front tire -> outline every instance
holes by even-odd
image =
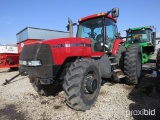
[[[130,45],[127,49],[125,54],[124,63],[124,72],[126,76],[125,79],[126,79],[126,83],[130,85],[133,85],[138,84],[139,80],[141,76],[142,64],[142,59],[141,50],[139,45]]]
[[[91,59],[84,58],[77,60],[71,64],[71,65],[67,70],[66,76],[65,76],[64,80],[63,89],[65,93],[66,103],[68,105],[72,108],[76,110],[79,110],[84,111],[88,109],[93,105],[97,98],[98,97],[101,85],[101,82],[100,71],[97,64],[95,60]]]
[[[29,76],[30,82],[31,84],[37,93],[41,96],[49,96],[54,95],[54,96],[58,94],[58,91],[59,93],[62,89],[61,85],[56,81],[55,80],[52,84],[46,85],[41,84],[39,78],[30,78]]]

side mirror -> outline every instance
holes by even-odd
[[[152,42],[154,46],[156,43],[156,32],[153,32],[152,35]]]
[[[69,24],[65,27],[67,27],[67,31],[71,30],[70,29],[70,24]],[[77,24],[77,23],[73,23],[72,26],[78,25]]]
[[[65,27],[67,27],[67,31],[69,31],[69,24]]]
[[[113,8],[111,12],[111,14],[113,18],[117,18],[119,15],[119,8]]]

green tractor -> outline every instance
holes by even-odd
[[[141,47],[142,59],[142,64],[144,64],[150,61],[155,50],[155,45],[156,31],[155,33],[153,27],[149,26],[144,26],[146,27],[142,27],[134,28],[126,30],[127,35],[126,38],[125,46],[127,49],[130,45],[134,45],[137,44]]]
[[[152,57],[153,54],[155,50],[155,44],[156,32],[155,32],[153,27],[149,26],[144,26],[146,27],[131,28],[127,29],[126,32],[126,40],[124,45],[126,49],[126,51],[124,57],[124,72],[126,76],[126,82],[129,84],[138,84],[138,82],[141,77],[142,64],[148,63]],[[133,72],[136,71],[137,68],[137,72]]]

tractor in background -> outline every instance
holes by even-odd
[[[121,62],[121,57],[126,50],[124,46],[124,41],[118,37],[118,32],[116,24],[116,19],[119,14],[119,8],[114,8],[106,13],[103,12],[84,17],[78,20],[79,23],[76,37],[70,36],[72,37],[66,38],[52,39],[28,44],[23,47],[20,57],[20,66],[21,70],[27,72],[30,81],[33,86],[39,95],[46,95],[44,96],[52,95],[56,91],[58,86],[62,84],[63,89],[65,96],[65,100],[67,105],[76,110],[84,111],[90,109],[95,102],[98,96],[100,91],[102,78],[111,78],[115,81],[119,81],[123,78],[125,78],[125,76],[122,69],[126,69],[122,66],[120,66]],[[138,76],[140,76],[140,72],[138,66],[133,69],[132,82],[129,78],[128,83],[134,84],[138,80]],[[129,51],[134,53],[136,58],[139,54],[140,50],[135,46]],[[68,30],[72,33],[74,24],[69,20]],[[130,59],[127,58],[129,64]],[[135,65],[137,61],[133,61]]]
[[[125,47],[127,50],[125,54],[124,67],[127,68],[129,68],[124,71],[125,74],[129,74],[131,75],[127,75],[131,78],[133,73],[133,69],[135,69],[136,64],[133,63],[133,61],[141,61],[136,65],[139,66],[139,71],[143,70],[142,69],[142,65],[146,63],[156,63],[159,57],[157,56],[157,59],[153,59],[153,54],[155,53],[156,39],[156,33],[155,28],[154,28],[151,26],[143,26],[145,27],[130,28],[126,30],[126,36]],[[135,54],[131,52],[130,53],[130,49],[132,52],[134,48],[135,50],[139,49],[139,57],[137,58]],[[131,59],[130,63],[128,61],[125,61],[126,59]],[[155,70],[159,69],[157,68],[157,66]],[[141,76],[141,74],[138,75]],[[156,54],[158,55],[158,53]]]

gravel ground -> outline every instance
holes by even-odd
[[[90,110],[88,110],[85,112],[77,111],[73,110],[66,105],[64,101],[64,95],[63,91],[56,96],[44,97],[40,97],[34,90],[28,80],[27,76],[21,76],[17,78],[9,84],[5,86],[1,86],[5,79],[9,79],[10,78],[18,73],[18,71],[10,72],[6,69],[0,69],[0,109],[0,120],[21,120],[25,119],[30,120],[84,120],[84,119],[88,120],[92,119],[97,120],[113,120],[117,119],[118,120],[123,119],[121,120],[146,119],[160,119],[160,103],[160,94],[157,93],[154,86],[156,85],[154,77],[150,74],[146,73],[143,77],[139,86],[130,86],[123,84],[112,83],[106,82],[101,88],[100,94],[97,101]],[[137,115],[142,113],[144,109],[149,110],[148,114],[153,114],[151,115]],[[151,86],[149,90],[153,87],[152,92],[146,92],[146,86]]]

